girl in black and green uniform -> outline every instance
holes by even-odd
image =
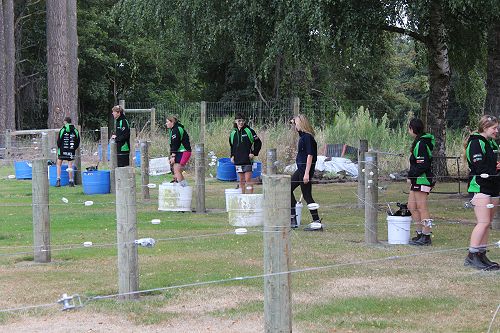
[[[500,166],[497,160],[496,153],[498,146],[494,140],[497,136],[499,123],[495,117],[487,115],[483,115],[479,122],[477,132],[471,134],[468,139],[465,145],[465,154],[470,170],[468,192],[473,195],[471,202],[474,206],[474,210],[477,222],[471,234],[469,252],[463,265],[468,266],[481,270],[499,270],[498,263],[493,262],[486,257],[486,253],[488,241],[489,229],[493,218],[495,214],[495,209],[499,202],[498,198],[499,190],[498,170]]]
[[[168,116],[166,122],[169,134],[170,150],[170,156],[169,163],[173,166],[174,182],[178,182],[182,186],[188,186],[183,176],[183,169],[188,162],[191,156],[191,149],[189,136],[183,125],[178,120],[175,116]]]
[[[410,241],[410,245],[425,246],[431,245],[431,232],[432,220],[428,211],[427,198],[434,185],[432,169],[432,153],[435,143],[434,136],[424,132],[424,123],[419,119],[414,118],[410,121],[408,131],[414,139],[411,149],[410,160],[410,168],[408,174],[408,181],[411,185],[408,201],[408,207],[412,215],[412,219],[417,229],[417,236]]]

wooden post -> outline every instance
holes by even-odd
[[[142,141],[140,142],[141,164],[141,187],[142,199],[150,199],[150,194],[148,185],[149,183],[149,158],[148,154],[149,148],[149,142],[147,141]]]
[[[200,137],[199,142],[201,143],[205,143],[206,120],[207,103],[206,101],[202,101],[201,103],[200,110]]]
[[[134,168],[129,166],[116,168],[116,208],[118,255],[118,276],[119,294],[137,291],[139,286],[138,280],[139,276],[138,267],[138,251],[135,242],[137,238],[136,201],[136,196],[135,175]],[[120,296],[120,298],[126,300],[134,299],[138,298],[138,294]]]
[[[110,143],[110,166],[109,164],[110,170],[110,192],[112,193],[116,193],[115,180],[115,171],[117,167],[117,147],[116,143],[114,139],[111,139],[109,145]]]
[[[368,150],[368,141],[363,139],[359,140],[358,159],[358,185],[357,189],[358,203],[358,208],[364,207],[365,203],[364,204],[365,198],[365,173],[364,175],[365,167],[365,154]]]
[[[11,130],[9,129],[7,129],[5,135],[5,159],[8,160],[11,158],[12,148],[12,141]]]
[[[48,133],[44,132],[41,134],[42,150],[42,157],[44,160],[48,160],[50,157],[50,149],[49,142]]]
[[[76,125],[78,132],[79,130],[80,138],[80,146],[75,152],[75,157],[73,165],[73,169],[74,181],[75,185],[80,185],[82,184],[81,171],[81,153],[82,151],[81,146],[83,142],[83,137],[81,127],[80,125]]]
[[[101,159],[100,161],[103,167],[108,165],[108,153],[107,151],[109,139],[108,138],[108,127],[102,127],[100,128],[100,132],[101,138],[100,136],[101,152]]]
[[[195,174],[196,182],[195,180],[196,194],[196,213],[206,213],[205,200],[205,166],[204,145],[203,143],[199,143],[195,145]]]
[[[130,136],[129,141],[130,145],[129,150],[130,148],[129,161],[129,166],[130,166],[135,168],[135,163],[136,139],[136,129],[134,128],[130,128]]]
[[[267,152],[267,156],[266,171],[267,175],[273,175],[277,174],[277,168],[276,164],[277,156],[277,152],[276,148],[269,148]]]
[[[38,263],[47,263],[51,261],[50,242],[50,227],[49,204],[49,187],[47,161],[44,159],[35,159],[32,164],[32,209],[34,257],[34,261]]]
[[[289,238],[290,224],[291,177],[288,175],[263,175],[264,208],[264,275],[264,306],[265,332],[269,333],[274,332],[292,332],[291,309],[291,293],[290,289],[291,277],[291,273],[288,273],[290,264],[290,242]]]
[[[153,135],[156,131],[156,110],[155,108],[151,108],[151,132]]]
[[[293,100],[293,113],[294,117],[298,116],[300,113],[300,98],[296,97],[294,97]]]
[[[378,171],[377,154],[372,152],[367,152],[365,155],[365,205],[365,240],[366,244],[378,244],[377,233],[377,220],[378,214],[377,210],[378,206]]]

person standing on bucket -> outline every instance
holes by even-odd
[[[252,170],[253,160],[259,153],[262,146],[262,142],[253,129],[246,125],[246,117],[241,113],[237,113],[235,117],[234,127],[230,134],[229,141],[231,150],[230,154],[232,163],[235,164],[236,170],[239,176],[239,186],[243,194],[252,194],[254,190],[252,180]]]
[[[80,142],[80,136],[78,131],[75,126],[71,123],[72,121],[70,117],[65,117],[63,126],[60,130],[57,140],[57,144],[58,150],[57,149],[58,158],[56,164],[56,170],[57,174],[56,187],[61,187],[61,168],[63,160],[68,161],[68,167],[67,169],[69,181],[69,186],[74,187],[73,161],[75,157],[75,153],[79,146]]]
[[[178,183],[184,187],[188,185],[183,175],[183,170],[191,156],[191,149],[189,136],[183,125],[178,120],[175,116],[169,116],[166,121],[166,125],[168,129],[169,135],[168,135],[170,143],[170,155],[169,162],[173,169],[174,178],[172,182]]]
[[[488,243],[489,230],[499,202],[499,182],[498,174],[500,167],[500,162],[497,162],[496,152],[498,151],[498,146],[495,141],[499,130],[499,122],[494,116],[484,115],[479,120],[477,132],[471,133],[465,144],[465,155],[470,170],[468,192],[473,196],[471,202],[474,207],[474,211],[476,218],[476,225],[471,234],[468,254],[463,264],[479,270],[499,270],[499,266],[497,262],[492,262],[486,255]]]
[[[117,105],[112,108],[112,114],[116,122],[116,134],[113,134],[111,138],[115,140],[117,148],[117,166],[122,167],[129,166],[130,142],[130,128],[129,123],[125,116],[123,108],[119,105]]]
[[[315,164],[317,160],[317,143],[314,138],[315,132],[305,115],[300,114],[291,121],[299,135],[299,138],[296,159],[297,169],[291,177],[291,228],[298,228],[296,216],[296,199],[294,195],[294,190],[300,185],[301,191],[304,198],[308,205],[313,221],[303,230],[308,231],[324,231],[322,221],[319,216],[317,208],[320,206],[314,202],[312,195],[312,180],[315,170]]]
[[[414,139],[411,147],[410,162],[410,167],[407,180],[411,185],[408,200],[408,207],[411,213],[412,219],[416,227],[416,231],[417,235],[409,242],[410,245],[423,246],[429,246],[432,244],[431,237],[432,220],[429,213],[427,201],[428,196],[434,185],[432,169],[432,152],[435,145],[435,140],[432,134],[425,133],[423,121],[415,118],[410,120],[408,128],[408,132]]]

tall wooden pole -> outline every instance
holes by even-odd
[[[44,159],[35,159],[32,164],[32,199],[33,229],[34,261],[38,263],[47,263],[51,261],[50,242],[50,226],[49,203],[49,189],[48,176],[47,161]]]
[[[365,154],[368,150],[368,141],[363,139],[359,140],[358,159],[358,185],[357,189],[358,203],[358,208],[364,207],[365,203],[364,204],[365,198],[365,177],[364,173],[365,169]]]
[[[135,173],[134,168],[129,166],[116,168],[116,208],[117,230],[118,256],[118,274],[119,294],[128,293],[137,291],[139,287],[138,252],[135,242],[137,237],[136,200]],[[133,294],[119,297],[126,300],[138,298],[138,294]]]
[[[290,223],[291,178],[287,175],[263,175],[264,206],[264,298],[264,306],[265,332],[269,333],[274,332],[292,332],[291,309],[291,293],[290,289],[291,281],[291,273],[288,273],[290,264],[290,241],[289,237]]]
[[[108,127],[102,127],[101,126],[100,131],[101,156],[101,160],[100,160],[102,167],[103,168],[108,165],[108,149],[107,151],[109,141],[108,136]]]
[[[140,145],[141,161],[141,187],[142,199],[146,199],[144,200],[150,199],[150,194],[148,185],[149,183],[149,142],[147,141],[141,141]]]
[[[267,152],[267,156],[266,171],[267,175],[273,175],[277,173],[277,168],[276,164],[277,158],[277,152],[276,148],[269,148]]]
[[[207,104],[207,102],[203,101],[202,100],[200,107],[200,135],[199,142],[201,143],[205,143],[206,120]]]
[[[136,153],[135,155],[136,149],[136,129],[134,128],[130,128],[130,136],[129,140],[130,144],[129,150],[130,148],[129,161],[129,166],[134,167],[135,167],[135,159]]]
[[[195,176],[196,180],[195,184],[196,190],[196,213],[206,213],[205,200],[205,170],[206,170],[205,166],[204,143],[199,143],[195,145]]]

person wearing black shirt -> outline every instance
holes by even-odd
[[[112,108],[112,113],[114,118],[116,122],[116,134],[113,134],[111,138],[115,140],[117,148],[117,166],[122,167],[129,166],[130,142],[130,128],[129,123],[124,114],[124,109],[119,105],[117,105]]]
[[[296,212],[295,207],[297,201],[294,195],[294,191],[299,185],[303,196],[308,205],[313,221],[303,230],[308,231],[323,231],[323,225],[317,210],[318,206],[315,202],[312,196],[312,180],[315,169],[315,164],[317,160],[317,144],[314,137],[315,133],[309,121],[304,115],[300,114],[291,121],[299,135],[298,148],[296,158],[297,169],[291,178],[291,228],[297,228]]]
[[[173,168],[174,179],[173,182],[178,182],[182,186],[187,186],[187,184],[182,173],[191,156],[191,149],[189,135],[184,127],[175,116],[169,116],[166,121],[166,125],[168,129],[169,135],[168,134],[170,145],[170,156],[169,161]]]
[[[229,141],[231,150],[230,154],[232,162],[235,164],[236,170],[239,176],[239,186],[241,189],[243,194],[253,194],[253,184],[251,180],[253,160],[259,154],[262,144],[261,140],[253,129],[246,125],[246,118],[242,113],[238,113],[235,117],[234,127],[230,134]]]
[[[477,132],[471,133],[465,144],[465,154],[468,164],[470,170],[468,191],[473,197],[471,201],[474,207],[474,211],[477,222],[471,234],[469,248],[469,252],[463,264],[479,270],[499,270],[499,266],[497,262],[492,262],[486,255],[488,243],[489,229],[495,214],[495,210],[499,203],[499,182],[498,173],[500,168],[500,164],[497,160],[496,152],[498,151],[498,146],[494,140],[497,137],[499,129],[499,121],[493,116],[487,115],[483,115],[480,119]]]
[[[74,187],[73,161],[75,157],[75,152],[78,148],[80,143],[80,136],[78,131],[75,126],[71,124],[72,121],[70,117],[66,117],[64,120],[64,126],[60,129],[57,140],[57,146],[58,148],[57,153],[58,157],[56,165],[57,178],[55,187],[60,187],[61,171],[61,167],[63,160],[68,161],[68,166],[67,170],[69,178],[69,186]]]

